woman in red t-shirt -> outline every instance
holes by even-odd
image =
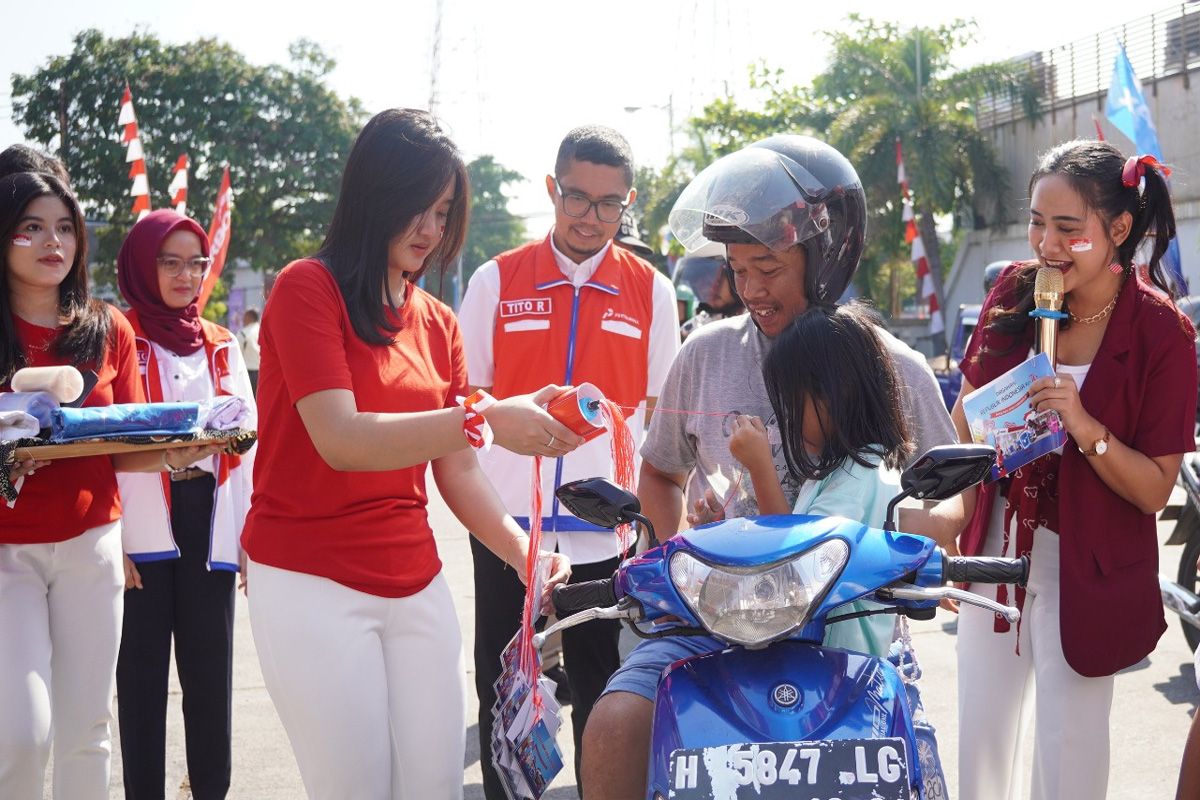
[[[958,628],[960,744],[959,796],[986,800],[1016,795],[1028,777],[1016,774],[1022,731],[1031,711],[1036,719],[1032,791],[1033,799],[1106,796],[1109,758],[1109,726],[1114,674],[1147,656],[1166,627],[1157,584],[1156,513],[1165,506],[1185,452],[1192,451],[1197,385],[1194,331],[1172,302],[1160,262],[1176,229],[1164,170],[1150,157],[1125,159],[1110,143],[1073,140],[1044,155],[1030,182],[1029,241],[1037,260],[1009,266],[990,293],[963,363],[963,396],[1027,359],[1034,337],[1032,294],[1036,270],[1045,266],[1063,271],[1067,313],[1057,338],[1057,376],[1033,383],[1031,400],[1036,411],[1058,410],[1069,438],[1059,454],[1048,454],[981,491],[961,546],[968,555],[1030,555],[1031,573],[1026,589],[998,588],[998,599],[1022,606],[1021,624],[1011,627],[991,613],[963,605]],[[1147,283],[1133,264],[1136,251],[1148,237],[1153,241]],[[952,413],[963,441],[971,441],[960,399]]]
[[[123,602],[120,505],[114,471],[158,471],[163,469],[160,452],[66,459],[51,463],[26,461],[6,470],[19,491],[15,501],[0,505],[0,798],[40,798],[53,728],[55,797],[108,798],[111,709]],[[0,177],[0,391],[8,391],[11,377],[21,367],[69,365],[97,373],[97,382],[82,405],[94,406],[143,401],[131,327],[117,310],[89,296],[84,219],[71,191],[54,176],[25,172]],[[170,455],[178,467],[200,454],[203,448],[188,448]]]
[[[464,164],[456,147],[425,111],[389,110],[375,116],[361,132],[349,156],[329,233],[315,257],[288,264],[273,286],[260,329],[259,438],[252,505],[242,539],[249,561],[251,623],[265,681],[289,737],[309,797],[451,798],[462,794],[465,677],[458,624],[428,520],[425,478],[428,465],[449,510],[481,541],[523,576],[529,540],[500,504],[467,442],[460,396],[469,394],[461,339],[453,312],[414,283],[431,266],[443,267],[456,257],[465,236],[469,190]],[[559,457],[583,441],[540,409],[557,387],[501,401],[485,411],[498,444],[525,454]],[[555,554],[551,583],[566,580],[570,566]]]

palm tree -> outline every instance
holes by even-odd
[[[962,20],[934,28],[901,30],[898,25],[850,15],[847,29],[826,33],[832,47],[827,68],[814,79],[811,88],[774,89],[776,107],[796,109],[795,119],[820,132],[850,159],[862,177],[877,230],[895,231],[896,256],[901,248],[899,190],[896,180],[895,141],[901,140],[920,230],[939,297],[943,272],[933,215],[952,214],[956,227],[978,227],[989,216],[992,222],[1004,222],[1007,175],[989,140],[976,124],[975,105],[984,95],[1005,96],[1036,118],[1039,89],[1028,67],[1010,62],[987,64],[956,70],[951,62],[953,53],[973,39],[974,24]],[[944,349],[944,342],[935,342],[935,351]]]

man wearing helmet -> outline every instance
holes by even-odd
[[[734,288],[732,274],[726,258],[725,246],[717,242],[712,242],[678,259],[673,270],[673,280],[678,298],[682,298],[689,293],[694,300],[695,312],[682,320],[681,337],[685,339],[697,329],[711,322],[743,313],[745,309]]]
[[[640,502],[662,540],[679,532],[688,506],[703,514],[736,517],[757,514],[757,503],[727,445],[733,420],[742,414],[758,416],[766,423],[780,480],[789,503],[794,502],[800,486],[787,469],[777,426],[760,368],[771,341],[812,304],[835,304],[848,285],[862,253],[865,230],[865,196],[854,168],[836,149],[808,137],[781,134],[719,159],[699,174],[683,192],[670,214],[671,230],[689,251],[715,242],[725,245],[736,290],[749,313],[711,323],[688,338],[672,366],[660,395],[661,406],[702,413],[655,415],[643,447],[639,489]],[[703,640],[680,636],[642,641],[610,681],[585,730],[581,782],[587,800],[644,796],[654,696],[660,671],[674,661],[698,654]],[[880,335],[892,356],[903,389],[902,406],[915,436],[918,455],[933,446],[958,441],[934,377],[924,358],[882,329]],[[951,545],[966,515],[960,503],[947,503],[901,522]]]

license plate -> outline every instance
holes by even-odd
[[[910,800],[905,743],[901,738],[758,743],[676,750],[670,756],[669,797],[679,800],[734,800],[753,797],[757,800],[791,800],[797,797],[818,800]]]

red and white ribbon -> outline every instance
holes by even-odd
[[[134,198],[132,212],[138,221],[151,212],[150,194],[143,150],[129,86],[127,83],[121,101],[118,124],[122,129],[122,143],[127,144],[126,163],[130,164],[129,177],[132,183],[129,195]]]
[[[473,447],[487,452],[490,448],[494,439],[493,433],[484,416],[484,412],[497,402],[491,395],[482,390],[478,390],[467,398],[457,397],[458,402],[463,406],[465,411],[464,424],[464,434],[469,444]]]

